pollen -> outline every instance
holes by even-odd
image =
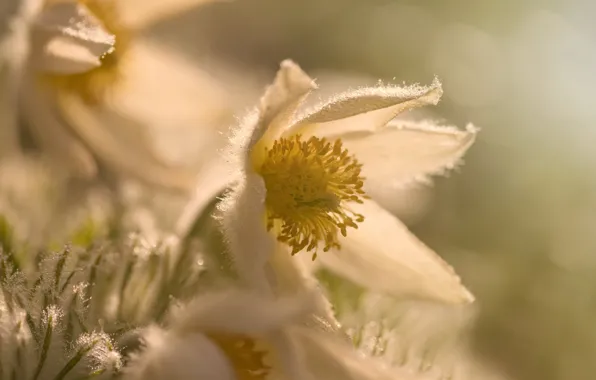
[[[271,367],[264,363],[268,351],[257,349],[257,343],[253,338],[241,335],[216,333],[206,334],[224,353],[234,368],[237,380],[264,380],[270,373]]]
[[[129,50],[132,32],[121,23],[118,14],[118,1],[128,1],[126,0],[76,0],[81,4],[85,6],[95,17],[101,21],[105,29],[115,36],[115,47],[101,58],[101,66],[83,73],[67,75],[46,75],[47,80],[53,88],[80,96],[86,103],[94,105],[99,103],[104,97],[107,91],[122,79],[121,63]],[[46,0],[50,3],[56,0]]]
[[[325,253],[332,248],[340,248],[339,234],[346,236],[348,228],[358,228],[357,224],[365,220],[362,215],[352,212],[349,207],[350,202],[362,203],[366,196],[363,189],[364,179],[361,175],[362,165],[343,146],[341,140],[329,141],[312,136],[307,140],[302,140],[300,134],[289,138],[280,138],[267,150],[262,164],[257,170],[264,180],[267,191],[266,201],[267,219],[267,229],[276,231],[278,241],[288,244],[292,249],[292,256],[303,250],[312,252],[314,261],[320,245]]]

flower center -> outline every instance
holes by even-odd
[[[300,134],[292,137],[276,140],[271,148],[267,149],[263,163],[257,170],[264,180],[267,191],[266,202],[268,231],[276,227],[277,239],[291,246],[293,255],[304,249],[313,253],[313,261],[316,257],[319,243],[324,244],[323,251],[340,247],[338,240],[338,231],[346,237],[348,227],[357,228],[357,223],[363,221],[364,217],[351,211],[346,207],[346,203],[353,202],[361,203],[366,196],[363,187],[363,178],[361,174],[361,164],[343,148],[341,139],[332,143],[313,136],[302,142]]]
[[[101,66],[83,73],[63,75],[59,74],[46,75],[49,82],[54,88],[79,95],[85,101],[90,104],[96,104],[101,101],[107,90],[120,80],[122,75],[120,68],[121,61],[127,52],[130,45],[131,33],[120,21],[118,17],[117,0],[75,0],[80,4],[85,6],[103,25],[106,31],[107,31],[115,36],[115,45],[113,50],[101,58]],[[46,0],[46,4],[50,5],[57,0]]]
[[[255,340],[247,336],[217,333],[211,333],[206,335],[226,354],[233,366],[238,380],[264,380],[270,372],[271,368],[263,362],[267,352],[257,349]]]

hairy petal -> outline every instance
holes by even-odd
[[[31,61],[36,69],[47,73],[66,74],[73,74],[85,72],[101,65],[101,57],[113,49],[115,42],[115,37],[104,29],[100,21],[83,5],[77,2],[62,2],[46,7],[35,20],[32,29]]]
[[[220,349],[206,337],[198,332],[181,336],[152,327],[146,330],[143,337],[145,347],[141,352],[134,355],[130,363],[124,371],[124,379],[129,380],[191,379],[235,380],[234,372],[231,364]]]
[[[365,221],[359,225],[358,229],[351,231],[341,242],[342,247],[340,251],[319,255],[323,265],[343,276],[369,289],[398,297],[427,299],[451,303],[468,303],[473,301],[473,296],[463,285],[453,269],[434,252],[419,240],[396,218],[372,201],[365,201],[364,203],[351,206],[354,211],[365,216]]]
[[[42,0],[5,0],[0,8],[0,157],[8,156],[19,152],[18,131],[18,106],[18,89],[21,83],[21,75],[30,50],[29,36],[31,19],[38,13],[42,6]]]
[[[201,331],[234,333],[238,334],[259,335],[268,334],[273,331],[300,320],[313,311],[313,299],[311,294],[306,293],[290,298],[276,298],[260,295],[255,293],[233,290],[224,292],[206,294],[196,298],[187,306],[178,310],[173,315],[172,324],[173,330],[182,334]]]
[[[88,145],[99,159],[108,164],[113,169],[127,173],[146,183],[177,191],[188,192],[193,187],[195,179],[194,174],[181,168],[175,168],[163,162],[154,154],[149,141],[147,141],[144,128],[133,121],[107,109],[94,109],[85,104],[82,100],[76,97],[61,93],[59,99],[62,112],[68,124]]]
[[[330,335],[317,333],[311,329],[300,327],[293,327],[288,329],[288,333],[299,345],[300,351],[308,370],[314,379],[374,380],[390,380],[394,379],[407,380],[421,380],[426,378],[422,375],[411,373],[405,370],[391,369],[384,367],[380,361],[365,357],[357,352],[351,345],[341,341]]]
[[[27,126],[36,143],[44,150],[49,152],[50,156],[64,167],[68,168],[77,175],[86,178],[91,178],[97,175],[98,168],[95,159],[85,145],[65,126],[64,122],[59,116],[54,103],[51,98],[50,94],[34,82],[34,78],[28,77],[24,78],[21,96],[21,111],[27,114],[28,121]]]
[[[291,129],[293,133],[298,133],[323,137],[331,136],[352,131],[376,131],[384,127],[391,120],[401,113],[411,109],[428,105],[436,105],[442,96],[442,86],[436,78],[430,86],[421,86],[417,85],[406,87],[389,86],[367,87],[339,94],[326,103],[314,108],[296,121]]]
[[[410,196],[414,195],[403,191],[422,183],[429,183],[431,175],[444,175],[461,163],[463,156],[475,141],[477,129],[470,125],[463,131],[453,127],[440,127],[427,122],[418,122],[396,121],[389,124],[387,128],[374,132],[353,132],[341,136],[344,145],[363,165],[362,172],[365,178],[365,191],[374,199],[382,205],[389,209],[401,209],[396,203],[400,202],[399,195]]]
[[[266,264],[275,251],[275,240],[267,231],[265,227],[265,201],[266,190],[262,178],[253,173],[248,173],[246,177],[235,186],[224,198],[219,206],[221,220],[225,238],[241,281],[252,289],[268,294],[272,291],[266,268]]]

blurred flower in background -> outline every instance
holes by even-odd
[[[148,41],[146,32],[153,24],[204,2],[183,0],[170,2],[165,6],[159,2],[50,0],[21,2],[8,20],[11,28],[3,38],[3,82],[4,106],[8,111],[2,125],[3,155],[18,149],[23,143],[40,148],[64,170],[71,171],[76,177],[90,179],[102,172],[110,175],[122,173],[150,184],[180,191],[188,191],[194,186],[194,175],[189,162],[174,162],[156,147],[154,132],[168,120],[171,129],[183,122],[192,125],[193,133],[189,138],[195,141],[195,149],[210,149],[210,154],[214,153],[213,144],[217,145],[217,129],[229,121],[233,101],[226,98],[223,86],[207,74],[193,67],[184,60]],[[194,101],[193,108],[189,107],[190,98]]]

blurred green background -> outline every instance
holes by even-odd
[[[332,72],[344,78],[381,78],[398,82],[430,84],[435,73],[444,83],[445,95],[439,107],[429,111],[432,116],[463,127],[469,121],[483,129],[462,168],[447,179],[437,179],[428,212],[410,221],[412,231],[454,265],[476,296],[482,311],[475,330],[474,347],[518,379],[593,379],[596,372],[596,227],[596,172],[595,128],[596,104],[592,94],[596,84],[596,3],[591,1],[535,0],[470,0],[416,1],[388,0],[239,0],[212,4],[160,26],[155,33],[164,43],[176,45],[186,54],[214,71],[219,61],[231,62],[247,77],[263,77],[262,86],[270,79],[282,59],[293,58],[309,73]]]

